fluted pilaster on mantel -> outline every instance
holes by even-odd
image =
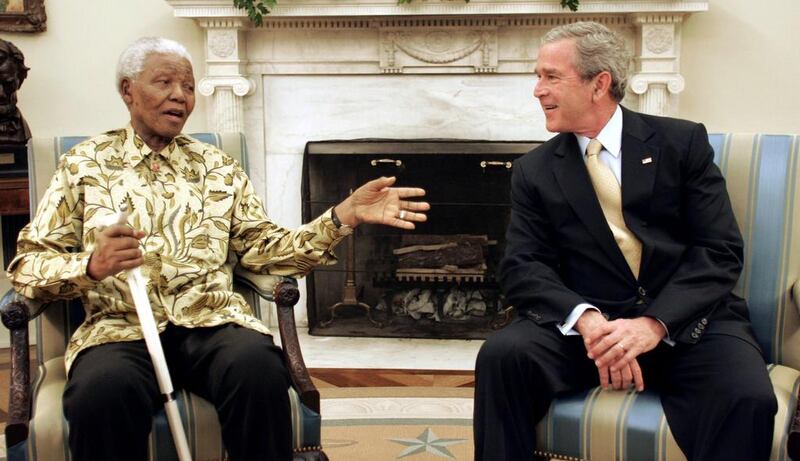
[[[245,18],[229,17],[227,18],[198,18],[198,24],[205,29],[206,47],[206,64],[207,74],[199,81],[198,90],[204,96],[213,96],[208,123],[210,129],[220,132],[229,131],[244,132],[244,97],[252,93],[255,86],[253,81],[246,76],[246,41],[244,29],[250,22]]]
[[[639,111],[645,113],[656,115],[674,115],[675,111],[671,102],[672,95],[677,95],[684,90],[685,84],[683,77],[677,73],[671,74],[649,74],[641,73],[634,76],[631,80],[630,88],[639,96]]]
[[[213,131],[220,132],[244,132],[244,110],[243,97],[253,92],[255,85],[252,81],[244,77],[207,77],[202,79],[198,86],[198,91],[204,96],[213,96],[213,108],[210,115],[209,125]]]
[[[638,13],[633,15],[633,22],[637,29],[637,71],[632,77],[630,83],[631,90],[639,96],[639,111],[656,115],[675,115],[677,111],[677,95],[682,92],[685,86],[684,78],[679,74],[681,27],[684,14],[664,14]]]

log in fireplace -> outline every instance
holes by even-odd
[[[336,265],[318,268],[307,280],[307,303],[310,333],[314,335],[430,338],[484,338],[492,331],[505,325],[510,319],[509,308],[499,291],[495,270],[504,250],[505,232],[510,212],[509,185],[512,161],[537,146],[539,142],[519,142],[431,140],[409,141],[385,140],[308,142],[304,156],[302,193],[303,219],[307,221],[343,199],[355,187],[377,176],[398,176],[398,185],[424,187],[432,207],[427,220],[411,232],[376,226],[361,226],[336,249],[340,260]]]

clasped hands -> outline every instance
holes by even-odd
[[[590,309],[583,313],[576,323],[575,328],[583,337],[588,357],[594,361],[598,371],[600,384],[603,388],[624,389],[634,386],[637,391],[644,391],[643,375],[637,359],[638,356],[655,348],[666,335],[665,327],[653,317],[642,317],[631,319],[620,319],[609,321],[598,311]]]

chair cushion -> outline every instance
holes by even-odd
[[[63,414],[62,399],[66,378],[63,357],[57,357],[40,366],[38,379],[34,386],[34,405],[28,441],[7,449],[8,461],[46,461],[67,460],[68,446],[68,426]],[[178,391],[177,400],[193,459],[198,460],[210,460],[225,459],[225,450],[222,444],[221,431],[216,412],[210,403],[198,396],[185,391]],[[293,449],[297,452],[321,448],[321,420],[319,415],[301,404],[297,393],[290,387],[289,392],[292,416]],[[162,409],[155,417],[149,443],[152,460],[178,460],[165,414]]]
[[[633,391],[605,391],[598,387],[590,390],[561,397],[553,402],[547,414],[536,427],[538,454],[558,459],[602,461],[634,460],[685,461],[685,457],[677,445],[668,427],[658,395],[648,391],[637,393]],[[778,402],[771,460],[775,461],[788,459],[786,448],[788,430],[797,402],[798,387],[800,383],[800,371],[780,365],[768,365],[769,373]]]

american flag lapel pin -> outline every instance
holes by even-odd
[[[642,164],[647,165],[645,164],[649,164],[653,162],[652,157],[647,157],[643,159],[642,160]]]

